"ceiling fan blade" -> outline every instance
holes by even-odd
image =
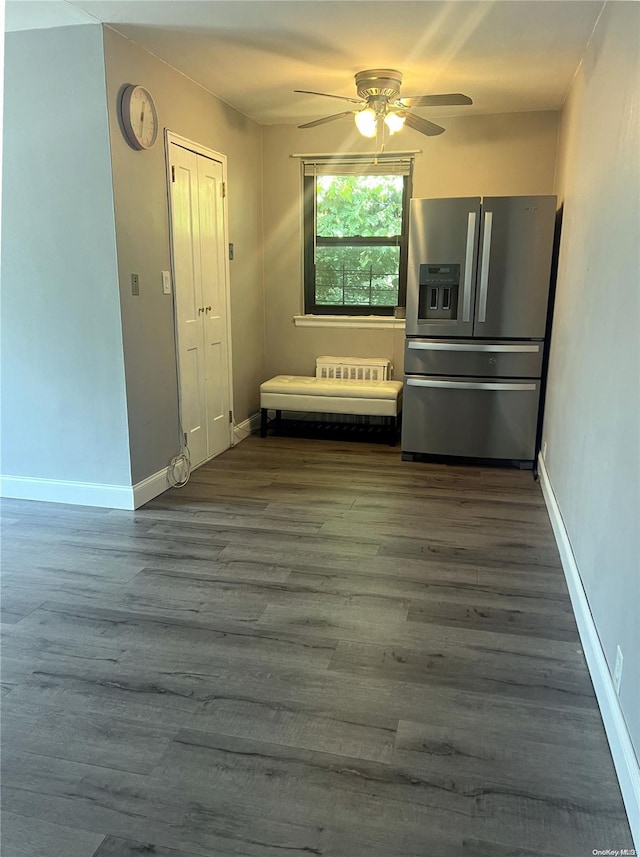
[[[357,98],[347,97],[343,96],[319,92],[314,91],[300,90],[294,90],[294,93],[307,94],[317,95],[325,97],[329,97],[348,101],[353,103],[362,104],[364,100]]]
[[[335,114],[319,119],[303,124],[299,125],[298,128],[302,129],[315,127],[347,116],[353,115],[353,111],[346,111],[336,114]]]
[[[460,93],[449,93],[451,94],[430,95],[426,95],[402,98],[399,100],[402,104],[408,107],[444,106],[463,105],[469,105],[473,103],[472,98]]]
[[[405,111],[398,114],[404,117],[406,125],[428,136],[434,136],[442,133],[446,130],[440,126],[428,121],[417,115],[408,111]]]

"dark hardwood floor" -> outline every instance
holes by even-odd
[[[529,472],[402,463],[399,450],[376,445],[252,437],[193,474],[185,489],[169,491],[135,513],[15,501],[3,502],[2,703],[2,857],[241,857],[588,857],[596,849],[633,848],[618,787],[541,492]]]

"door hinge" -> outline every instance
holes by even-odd
[[[175,167],[173,164],[171,167],[171,178],[173,184],[175,181]]]
[[[222,198],[225,198],[226,196],[226,182],[222,182],[221,185],[221,190]]]
[[[229,423],[232,423],[233,421],[233,417],[232,412],[233,411],[229,410]]]

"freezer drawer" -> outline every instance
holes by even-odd
[[[540,380],[522,379],[499,380],[492,378],[430,377],[407,375],[405,381],[402,438],[402,453],[414,453],[532,461],[534,457],[537,419],[540,390]]]
[[[501,340],[487,341],[416,339],[406,340],[405,355],[405,374],[412,374],[501,377],[510,378],[536,378],[541,376],[544,342],[512,342]]]

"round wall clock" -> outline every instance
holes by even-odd
[[[158,123],[156,107],[150,94],[144,87],[132,84],[127,86],[123,92],[121,102],[121,117],[124,133],[129,143],[136,149],[147,149],[155,144],[158,133]]]

